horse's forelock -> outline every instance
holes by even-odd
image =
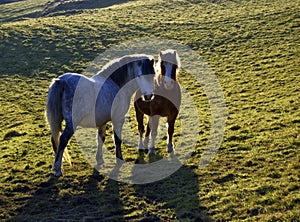
[[[176,50],[170,49],[166,49],[168,50],[162,51],[159,54],[158,61],[156,65],[156,82],[159,86],[160,85],[162,81],[162,76],[161,78],[162,73],[161,66],[161,62],[164,61],[173,64],[177,66],[176,73],[176,77],[179,73],[179,72],[181,65],[179,56]]]
[[[158,59],[159,63],[163,61],[177,65],[178,69],[181,66],[180,59],[178,55],[177,51],[170,49],[163,51],[160,52],[159,57]]]

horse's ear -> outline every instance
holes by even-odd
[[[175,49],[174,51],[174,55],[177,55],[177,51]]]

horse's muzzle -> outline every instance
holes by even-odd
[[[150,94],[146,95],[143,95],[142,97],[143,101],[149,102],[150,101],[154,99],[154,94]]]

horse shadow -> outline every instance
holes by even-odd
[[[123,205],[119,195],[119,182],[106,178],[100,174],[97,170],[94,169],[90,176],[81,176],[75,179],[67,176],[60,178],[55,177],[51,175],[47,181],[41,183],[35,193],[25,205],[17,210],[17,214],[8,221],[82,221],[124,221],[123,210]]]
[[[149,209],[144,209],[145,217],[140,220],[142,221],[168,221],[172,220],[187,221],[202,221],[209,222],[213,220],[208,216],[206,207],[202,206],[199,199],[200,191],[199,192],[200,185],[198,176],[191,167],[184,166],[179,160],[176,155],[170,155],[169,158],[170,164],[180,166],[177,171],[163,179],[151,183],[136,185],[134,185],[136,196],[141,197],[148,203],[160,206],[160,212],[153,212]],[[157,154],[149,156],[149,162],[152,163],[163,158],[160,154]],[[146,163],[141,152],[138,157],[138,163]],[[173,213],[169,213],[167,217],[161,212],[173,211]]]
[[[175,220],[184,221],[212,221],[206,213],[207,209],[199,202],[199,188],[200,188],[198,176],[191,167],[181,166],[176,172],[169,176],[158,181],[146,184],[125,184],[103,176],[95,168],[88,176],[76,175],[66,175],[62,178],[58,178],[51,175],[47,181],[40,183],[37,189],[24,206],[17,209],[16,215],[8,221],[105,221],[124,221],[128,220],[143,221],[171,221]],[[115,177],[117,177],[121,166],[117,165],[111,173]],[[157,155],[149,157],[150,161],[155,161],[163,157]],[[137,209],[134,216],[130,217],[130,211]],[[179,164],[177,158],[173,157],[172,161]],[[139,202],[133,203],[136,199]]]

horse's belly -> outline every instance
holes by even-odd
[[[103,85],[102,89],[99,93],[96,101],[95,108],[95,120],[97,127],[99,127],[105,124],[109,121],[111,120],[112,112],[112,106],[115,96],[117,93],[117,89],[116,89],[112,87],[108,88],[110,86],[108,85]]]
[[[96,126],[99,127],[103,126],[105,124],[111,120],[111,112],[109,111],[104,111],[107,109],[103,108],[105,109],[98,110],[100,109],[96,110],[95,117]]]
[[[79,126],[89,128],[93,128],[97,127],[96,121],[95,120],[95,116],[91,114],[92,115],[87,115],[83,118],[82,119],[79,124]]]

